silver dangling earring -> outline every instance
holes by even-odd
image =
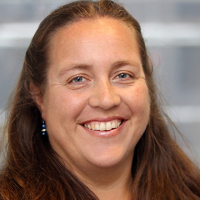
[[[45,136],[47,133],[46,126],[44,120],[42,120],[42,127],[41,132],[42,136]]]

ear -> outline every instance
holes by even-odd
[[[44,102],[44,98],[42,94],[41,93],[40,89],[32,83],[30,83],[30,91],[32,98],[40,112],[43,119],[45,120],[45,115]]]

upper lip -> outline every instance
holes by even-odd
[[[96,122],[94,121],[99,122],[106,122],[118,119],[119,120],[127,120],[123,117],[117,116],[113,116],[113,117],[99,118],[93,118],[82,122],[79,124],[84,124],[92,122]]]

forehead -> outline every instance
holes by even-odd
[[[92,55],[94,59],[98,57],[103,52],[105,60],[110,58],[107,52],[109,52],[116,55],[116,59],[122,59],[119,57],[124,57],[130,58],[130,53],[132,58],[132,52],[139,54],[139,50],[137,42],[136,35],[135,31],[129,27],[126,23],[116,19],[103,17],[93,19],[83,19],[61,28],[55,32],[50,41],[49,56],[50,64],[54,65],[55,64],[62,60],[68,62],[76,60],[88,61],[92,61],[88,54]],[[118,50],[121,49],[121,51]]]
[[[62,44],[64,41],[63,39],[73,42],[74,42],[75,39],[82,39],[87,36],[89,36],[92,40],[93,36],[101,35],[102,33],[103,37],[105,37],[105,33],[108,37],[110,36],[114,38],[117,37],[115,38],[122,36],[122,35],[126,35],[127,39],[136,39],[136,34],[134,28],[130,27],[129,25],[122,21],[117,19],[104,17],[97,17],[99,18],[91,19],[82,19],[67,25],[58,29],[52,36],[50,41],[50,45]]]

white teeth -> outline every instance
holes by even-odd
[[[118,121],[117,123],[117,127],[119,127],[121,123],[121,122]]]
[[[106,127],[105,123],[100,123],[100,131],[104,131],[106,128]]]
[[[115,129],[119,127],[121,123],[121,121],[117,120],[112,120],[114,121],[104,122],[92,122],[89,124],[84,124],[85,127],[91,130],[93,130],[102,131]]]
[[[111,130],[112,129],[111,122],[107,122],[109,123],[106,123],[106,130]]]
[[[95,127],[94,131],[95,130],[100,130],[100,128],[98,124],[96,124]]]
[[[115,128],[116,126],[116,124],[114,120],[112,123],[112,128]]]

